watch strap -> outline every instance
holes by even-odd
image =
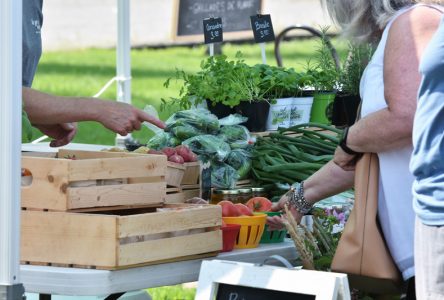
[[[339,145],[343,151],[350,155],[356,155],[361,153],[355,151],[348,147],[346,143],[347,143],[347,139],[348,135],[349,127],[346,127],[344,130],[342,137],[339,143]]]

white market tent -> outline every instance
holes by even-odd
[[[21,288],[20,281],[20,257],[19,253],[20,247],[20,179],[21,136],[21,114],[22,104],[21,100],[22,56],[22,0],[1,0],[0,5],[0,299],[10,299],[14,296],[19,296],[14,293],[14,287]],[[110,81],[117,81],[117,100],[131,104],[130,25],[130,5],[129,0],[117,0],[118,11],[117,56],[116,62],[117,68],[116,77]],[[123,138],[118,136],[117,141]]]

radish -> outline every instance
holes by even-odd
[[[174,148],[168,147],[166,147],[161,150],[166,156],[167,154],[167,157],[169,157],[176,154],[176,150]]]
[[[187,146],[183,145],[180,145],[175,148],[177,154],[183,157],[185,162],[193,162],[197,161],[197,157]]]
[[[168,161],[176,163],[183,164],[184,162],[184,160],[182,156],[175,154],[172,155],[168,157]]]

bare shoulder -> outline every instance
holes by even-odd
[[[418,6],[404,13],[397,18],[393,23],[390,29],[389,34],[402,35],[415,35],[433,32],[438,28],[443,13],[436,8],[428,6]]]

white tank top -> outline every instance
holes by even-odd
[[[414,225],[415,215],[412,206],[412,194],[411,190],[414,179],[409,170],[410,157],[413,149],[411,145],[405,148],[388,151],[378,153],[380,164],[380,184],[378,208],[378,215],[385,238],[393,258],[404,278],[407,279],[414,276],[413,245],[414,241]],[[364,72],[360,83],[360,87],[362,103],[361,113],[363,118],[369,114],[387,107],[387,103],[384,97],[383,66],[384,58],[384,54],[388,33],[392,23],[397,17],[406,12],[421,4],[418,4],[401,10],[394,15],[384,30],[381,39],[375,52]]]

